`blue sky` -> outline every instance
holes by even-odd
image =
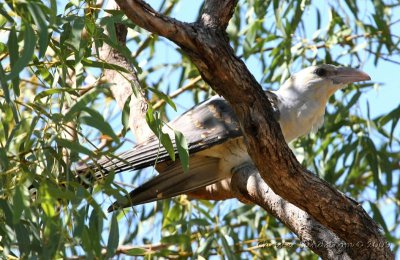
[[[380,61],[377,67],[374,66],[372,58],[367,59],[368,55],[364,53],[364,62],[361,68],[370,75],[373,82],[377,83],[375,90],[371,90],[363,94],[358,104],[358,109],[353,113],[361,113],[365,115],[368,101],[372,118],[386,113],[399,105],[400,95],[400,80],[398,79],[400,74],[400,66],[383,60]],[[171,16],[183,21],[189,22],[193,22],[203,1],[182,0],[174,10]],[[153,65],[156,64],[170,63],[175,61],[179,61],[180,57],[177,54],[175,45],[166,40],[157,45],[156,51],[157,59],[153,61]],[[168,113],[171,118],[178,116],[193,105],[193,101],[190,94],[184,94],[174,101],[178,104],[178,111],[168,110]],[[260,61],[253,57],[244,61],[252,73],[253,73],[257,80],[261,81],[264,72],[261,70]],[[155,240],[159,240],[160,236],[159,226],[152,228],[155,224],[150,222],[143,225],[140,232],[144,235],[151,233]],[[215,211],[227,211],[237,205],[237,201],[231,200],[227,203],[220,203]],[[310,11],[307,15],[307,26],[311,28],[316,27],[315,22],[315,12]],[[169,87],[174,88],[178,79],[178,72],[169,76],[168,85],[163,86],[165,89]],[[133,185],[138,185],[150,176],[151,170],[147,170],[146,174],[142,174],[138,181]],[[116,130],[121,129],[120,120],[118,115],[113,122],[113,126]],[[146,59],[147,55],[141,55],[138,59],[138,63],[146,67]],[[150,76],[155,83],[161,75],[154,73]],[[161,1],[148,1],[155,9]],[[400,14],[399,9],[397,7],[394,20],[400,19]],[[122,149],[126,150],[130,148],[133,144],[127,142]],[[366,6],[361,10],[368,11],[372,7],[366,1]],[[318,3],[323,10],[325,1],[312,1]],[[153,206],[153,204],[149,204],[142,209],[150,210]],[[388,217],[389,224],[395,224],[396,220]],[[131,174],[127,174],[124,179],[128,184]],[[110,199],[104,200],[104,207],[108,206]],[[120,225],[121,235],[124,231],[124,227],[122,222]],[[395,28],[400,33],[400,23]],[[132,44],[131,49],[135,50],[136,46]],[[326,22],[327,17],[323,17],[323,23]],[[273,19],[273,15],[269,14],[269,18]],[[0,38],[0,41],[5,42],[4,38]],[[129,134],[127,138],[134,139]],[[311,35],[313,30],[308,30]],[[396,133],[400,132],[399,126]],[[292,68],[293,73],[296,68]],[[140,240],[140,234],[137,239]],[[104,235],[107,236],[106,230]],[[400,61],[399,57],[396,58]]]
[[[400,95],[400,81],[397,79],[400,73],[400,66],[383,60],[380,61],[377,67],[373,64],[373,58],[368,58],[368,54],[361,52],[361,56],[363,60],[362,66],[362,70],[368,73],[375,84],[375,88],[363,94],[358,103],[357,110],[352,112],[366,115],[367,111],[367,103],[368,101],[371,117],[373,118],[379,115],[385,114],[392,110],[399,105]],[[178,6],[174,10],[171,16],[182,21],[193,22],[197,14],[199,8],[202,1],[183,0],[179,2]],[[161,64],[171,62],[178,61],[179,57],[174,49],[177,48],[174,44],[164,40],[163,43],[158,44],[156,50],[157,59],[154,62]],[[173,118],[179,115],[184,111],[190,108],[193,104],[192,98],[190,94],[185,94],[174,100],[178,104],[178,111],[168,110],[169,118]],[[245,62],[251,72],[253,73],[257,80],[261,81],[263,74],[261,70],[260,62],[255,58],[251,58],[245,61]],[[315,22],[315,12],[310,11],[307,15],[306,26],[311,28],[316,27]],[[178,82],[178,74],[176,73],[171,75],[165,88],[174,87],[174,82]],[[236,205],[236,202],[231,201],[222,206],[223,210],[228,210]],[[367,12],[371,10],[371,6],[367,3],[365,7],[360,9],[365,11],[365,17],[367,17]],[[393,225],[397,222],[391,216],[386,219],[389,225]],[[146,67],[146,60],[140,60],[146,56],[139,56],[138,63]],[[156,9],[160,1],[147,1]],[[153,229],[154,234],[154,238],[159,238],[160,232]],[[398,7],[395,16],[400,20],[400,14]],[[319,6],[323,11],[325,2],[321,1]],[[322,28],[327,21],[328,17],[323,17]],[[145,179],[149,178],[149,174],[144,174],[144,177],[136,185]],[[155,83],[160,75],[153,73]],[[144,208],[151,209],[152,204]],[[147,232],[146,228],[143,228],[143,232]],[[400,131],[398,126],[396,133]],[[144,225],[149,227],[153,224]],[[396,26],[400,30],[400,26]],[[133,50],[136,47],[132,46]]]

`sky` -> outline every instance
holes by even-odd
[[[376,87],[376,91],[368,91],[367,95],[363,95],[359,103],[362,105],[368,100],[371,104],[370,108],[371,116],[374,117],[386,113],[399,105],[400,95],[400,83],[398,79],[400,66],[398,65],[394,66],[392,63],[381,60],[378,67],[374,66],[372,58],[362,65],[362,69],[370,75],[373,82],[378,83]],[[179,5],[174,10],[171,16],[179,20],[187,22],[194,22],[194,19],[202,1],[196,1],[184,0],[179,2]],[[253,58],[244,61],[258,81],[261,80],[263,73],[260,69],[261,62]],[[310,11],[307,15],[307,19],[305,21],[306,27],[310,26],[315,28],[315,12]],[[173,59],[174,54],[172,54],[170,49],[165,48],[164,57],[160,56],[160,63],[163,60],[167,61]],[[148,1],[153,7],[157,6],[156,3],[161,1]],[[327,22],[328,17],[322,17],[322,24]],[[396,15],[400,20],[400,10],[398,7]],[[394,28],[400,30],[400,24]],[[309,30],[308,33],[312,34],[313,30]],[[293,73],[297,71],[292,71]]]
[[[359,111],[354,112],[366,113],[368,101],[371,115],[372,118],[386,113],[392,110],[399,105],[400,95],[400,80],[398,79],[400,74],[400,66],[382,60],[377,67],[374,66],[372,58],[366,59],[362,66],[362,70],[368,73],[371,77],[373,82],[377,83],[375,89],[364,93],[358,103],[359,107]],[[193,22],[203,1],[182,0],[174,10],[171,16],[179,20],[189,22]],[[158,59],[153,61],[160,64],[170,62],[179,61],[179,57],[175,51],[176,45],[164,41],[157,46],[157,51]],[[193,105],[193,101],[190,94],[185,94],[174,100],[178,105],[178,110],[173,112],[172,108],[168,110],[168,115],[173,118],[181,114]],[[263,71],[261,70],[260,61],[253,57],[244,61],[257,80],[260,82],[263,76]],[[147,235],[152,232],[155,241],[159,240],[161,234],[159,229],[153,229],[154,223],[150,222],[143,225],[139,234],[142,232]],[[228,211],[237,205],[236,201],[231,200],[227,203],[221,203],[215,211]],[[315,12],[308,12],[307,26],[315,27]],[[178,72],[170,76],[169,85],[163,88],[173,87],[178,80]],[[145,59],[146,55],[138,57],[138,65],[145,67],[149,65]],[[121,129],[120,120],[117,116],[113,121],[113,127],[116,129]],[[134,185],[138,185],[148,178],[149,174],[142,174],[143,177],[138,179]],[[152,0],[147,2],[156,9],[161,1]],[[121,148],[124,150],[129,149],[133,144],[128,142]],[[153,72],[154,83],[158,80],[159,75]],[[147,212],[154,206],[150,204],[144,208]],[[398,7],[395,16],[400,20],[400,12]],[[392,219],[387,219],[390,224],[394,224],[396,220]],[[120,225],[122,235],[124,231],[124,227]],[[400,130],[398,126],[396,133],[400,135]],[[110,201],[109,199],[105,203],[105,209]],[[396,28],[400,33],[400,23]],[[320,3],[323,5],[324,1],[312,1]],[[328,17],[322,17],[325,22]],[[369,10],[367,5],[364,10]],[[103,235],[108,236],[107,231]],[[129,177],[122,180],[127,181]],[[128,138],[133,139],[129,134]],[[134,50],[135,46],[130,46]],[[0,39],[3,43],[4,40]]]
[[[397,79],[400,71],[400,66],[381,60],[377,68],[373,63],[373,58],[368,58],[365,54],[363,63],[361,69],[366,72],[371,76],[373,82],[376,83],[374,89],[363,94],[358,104],[358,109],[353,113],[361,113],[365,115],[367,112],[367,101],[369,104],[370,114],[372,118],[386,113],[392,110],[399,105],[400,95],[400,81]],[[174,10],[171,16],[179,20],[193,23],[199,8],[202,1],[183,0],[179,2],[178,6]],[[179,59],[174,50],[175,44],[164,42],[157,45],[157,52],[158,58],[155,62],[162,64],[163,63],[178,61]],[[185,94],[174,100],[178,104],[178,111],[168,110],[168,114],[171,119],[181,114],[193,105],[191,95]],[[254,57],[244,61],[249,69],[260,83],[263,73],[261,70],[260,62]],[[307,15],[306,26],[315,27],[315,13],[310,11]],[[169,85],[164,88],[171,86],[178,80],[178,73],[174,75],[170,75]],[[228,210],[232,207],[235,207],[236,203],[231,201],[227,203],[228,205],[223,206],[223,210]],[[160,236],[160,232],[150,228],[151,222],[148,227],[154,234],[155,239]],[[139,65],[145,67],[149,64],[139,56]],[[147,1],[156,9],[160,1]],[[387,220],[388,224],[395,224],[396,220],[389,216]],[[395,15],[400,20],[400,13],[398,8]],[[154,72],[154,82],[156,82],[159,76]],[[149,177],[149,175],[143,174],[147,176],[134,185],[139,185],[141,181]],[[371,7],[366,6],[365,9],[361,8],[361,10],[368,11]],[[148,205],[147,210],[151,209],[153,205]],[[143,232],[148,232],[144,225]],[[396,133],[400,133],[398,126]],[[323,17],[326,23],[327,17]],[[396,26],[400,30],[400,26]],[[323,3],[324,1],[318,2]]]

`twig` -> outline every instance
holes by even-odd
[[[169,96],[170,98],[174,98],[186,91],[191,89],[195,87],[198,82],[202,79],[201,76],[198,76],[190,81],[188,84],[178,89]],[[163,98],[153,105],[154,110],[155,109],[157,109],[161,107],[166,101]]]

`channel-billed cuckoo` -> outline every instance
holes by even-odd
[[[119,172],[129,170],[135,170],[155,165],[159,175],[130,192],[124,201],[116,202],[107,210],[111,211],[120,208],[141,204],[184,194],[231,177],[233,169],[243,164],[252,162],[248,154],[238,122],[231,107],[226,100],[218,96],[214,96],[189,110],[174,120],[169,122],[169,126],[182,132],[187,140],[189,149],[189,170],[184,172],[179,159],[172,161],[164,148],[159,146],[159,141],[156,136],[151,137],[145,142],[137,145],[130,150],[118,156],[122,160],[104,160],[98,163],[101,168],[91,166],[93,171],[103,174],[110,171]],[[338,90],[350,83],[371,79],[366,73],[355,69],[330,65],[319,65],[306,68],[293,75],[276,91],[265,91],[268,97],[287,143],[296,138],[317,130],[323,123],[324,119],[325,107],[330,96]]]

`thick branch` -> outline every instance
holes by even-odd
[[[197,34],[192,36],[192,40],[196,42],[197,49],[186,51],[200,71],[205,81],[209,83],[215,90],[230,102],[241,124],[250,156],[259,170],[262,177],[269,186],[281,197],[309,213],[316,220],[333,231],[342,239],[351,245],[360,245],[352,251],[351,258],[357,258],[368,256],[372,258],[384,256],[388,258],[392,257],[390,250],[386,245],[386,241],[381,235],[378,227],[361,206],[355,203],[324,181],[303,168],[285,142],[278,123],[274,119],[271,107],[261,88],[242,61],[236,58],[227,41],[225,33],[203,28],[196,28]],[[381,245],[373,248],[369,245]]]
[[[226,0],[207,0],[205,2],[201,17],[200,23],[207,27],[214,28],[220,28],[225,30],[234,12],[234,9],[238,1]]]
[[[247,144],[248,151],[263,179],[273,190],[278,195],[307,212],[316,220],[331,230],[350,245],[356,245],[360,247],[350,249],[350,257],[358,259],[394,258],[378,227],[361,206],[349,199],[330,185],[303,168],[285,142],[279,125],[274,118],[271,106],[258,83],[241,60],[237,58],[229,44],[229,40],[225,32],[216,28],[205,27],[201,24],[185,24],[163,17],[159,17],[141,1],[127,1],[117,0],[123,10],[133,22],[155,33],[159,33],[180,45],[199,70],[203,78],[216,92],[225,97],[232,106],[241,125]],[[148,21],[152,17],[155,17],[156,22]],[[164,27],[173,29],[162,30]],[[145,24],[147,20],[151,25]]]
[[[157,12],[153,8],[143,1],[139,0],[116,0],[116,1],[120,7],[124,11],[128,18],[132,20],[136,24],[141,27],[149,31],[165,37],[179,44],[186,44],[191,42],[186,38],[187,34],[184,28],[188,28],[185,23],[180,22],[175,19],[171,18]]]
[[[108,62],[109,63],[117,65],[127,69],[130,73],[118,72],[120,71],[105,69],[104,72],[104,78],[109,82],[113,83],[111,90],[117,103],[122,110],[129,97],[131,98],[129,106],[130,107],[129,124],[132,132],[135,137],[137,142],[144,142],[152,133],[147,124],[145,118],[147,107],[147,103],[135,71],[131,65],[119,51],[105,44],[102,48],[100,54],[100,58]],[[126,25],[116,24],[115,27],[116,35],[120,45],[125,46],[127,31]],[[115,7],[111,6],[108,6],[109,9],[114,9],[116,6],[115,2],[109,0],[109,5],[115,5]],[[133,87],[137,90],[135,95],[133,92]]]
[[[232,177],[231,183],[232,191],[238,199],[243,200],[250,201],[260,206],[287,226],[293,232],[299,237],[301,241],[316,253],[325,259],[351,259],[349,253],[352,249],[347,243],[339,238],[331,231],[313,219],[309,214],[284,200],[273,192],[271,188],[265,183],[254,166],[249,164],[235,170]]]

